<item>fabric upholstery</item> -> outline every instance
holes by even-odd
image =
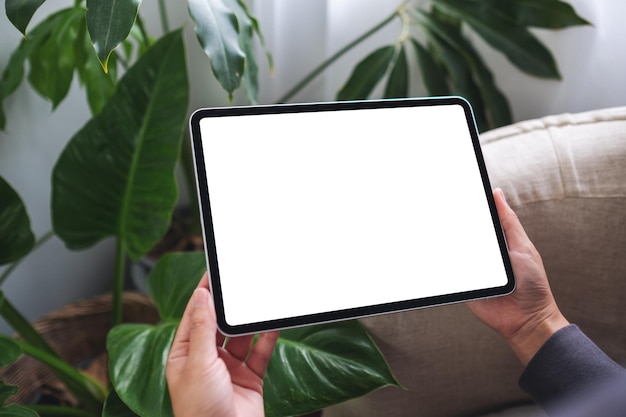
[[[501,187],[542,256],[555,297],[566,317],[577,325],[611,357],[619,363],[626,364],[626,223],[626,107],[575,114],[566,114],[522,122],[485,133],[481,137],[482,149],[493,187]],[[387,388],[324,411],[324,417],[413,416],[418,417],[469,416],[496,411],[530,400],[517,386],[522,367],[505,342],[475,318],[464,305],[452,305],[370,318],[362,320],[384,353],[393,371],[405,389]]]

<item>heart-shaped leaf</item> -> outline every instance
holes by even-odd
[[[395,46],[389,45],[377,49],[357,64],[345,85],[339,92],[337,96],[337,100],[353,100],[366,99],[380,81],[384,77],[393,61],[395,53]]]
[[[70,141],[59,158],[53,172],[52,205],[54,230],[70,249],[85,248],[108,236],[118,237],[130,256],[135,259],[145,254],[166,232],[177,197],[177,189],[174,172],[179,155],[182,136],[186,121],[189,92],[182,35],[179,30],[162,38],[150,48],[119,82],[117,90],[100,113],[90,120]]]
[[[188,301],[202,276],[206,271],[206,259],[203,252],[172,253],[164,255],[157,263],[151,271],[148,278],[148,290],[157,307],[162,320],[180,320]]]
[[[23,202],[13,188],[1,177],[0,178],[0,220],[0,265],[6,264],[17,260],[27,254],[33,247],[35,240],[34,234],[31,229],[30,221]]]
[[[107,338],[107,348],[109,355],[109,374],[114,388],[123,402],[134,412],[141,416],[158,416],[162,417],[173,416],[170,399],[165,378],[165,364],[178,324],[177,322],[166,322],[158,325],[126,324],[118,325],[111,330]]]
[[[338,323],[283,331],[278,341],[264,381],[265,416],[272,417],[302,415],[363,395],[382,387],[399,385],[390,371],[384,358],[363,327],[356,320]]]
[[[363,395],[380,387],[397,384],[382,355],[363,327],[357,322],[345,322],[320,326],[284,331],[278,341],[274,357],[270,363],[264,384],[267,416],[297,415]],[[121,399],[132,411],[142,416],[171,416],[171,406],[164,375],[166,360],[180,317],[201,275],[206,269],[203,253],[168,254],[159,261],[149,276],[149,287],[162,316],[168,320],[156,326],[148,325],[126,324],[117,326],[109,333],[107,344],[110,360],[110,373],[113,386]]]
[[[91,0],[87,0],[87,24],[92,43],[95,50],[105,72],[109,72],[107,66],[110,54],[116,48],[128,37],[137,16],[141,0],[119,0],[113,1]]]
[[[43,4],[45,0],[5,0],[5,7],[6,15],[11,23],[26,37],[26,33],[27,27],[37,9]]]
[[[165,363],[178,323],[191,296],[206,268],[204,253],[171,253],[163,256],[151,271],[148,280],[149,292],[155,303],[164,322],[156,326],[144,325],[118,325],[108,335],[107,344],[110,360],[111,379],[116,392],[125,404],[136,413],[143,416],[157,415],[162,416],[171,415],[171,408],[165,378]],[[139,383],[143,388],[136,388]]]
[[[112,390],[107,397],[104,404],[102,415],[102,417],[138,417],[138,415],[128,408],[128,406],[122,401],[114,390]]]
[[[224,0],[188,0],[189,12],[196,25],[195,30],[199,41],[210,60],[213,73],[218,81],[231,97],[234,91],[240,86],[245,67],[246,54],[240,45],[239,38],[239,23],[236,13],[228,7]]]

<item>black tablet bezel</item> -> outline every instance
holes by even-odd
[[[241,335],[364,317],[432,306],[455,303],[509,294],[515,289],[515,281],[504,235],[499,219],[479,141],[478,133],[470,104],[462,97],[437,97],[433,98],[422,98],[295,104],[208,108],[196,110],[190,118],[190,128],[199,204],[210,283],[216,309],[218,325],[221,332],[227,335]],[[374,305],[302,316],[250,323],[241,325],[229,325],[225,318],[218,259],[211,212],[210,195],[208,188],[200,122],[203,118],[214,117],[255,115],[287,113],[338,111],[403,107],[438,106],[442,105],[458,105],[463,108],[477,161],[507,277],[507,283],[503,286]]]

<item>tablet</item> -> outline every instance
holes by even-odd
[[[515,285],[507,249],[480,148],[476,126],[469,103],[460,97],[433,98],[216,108],[198,110],[191,116],[190,124],[208,269],[220,330],[227,335],[245,334],[361,317],[501,295],[512,292]]]

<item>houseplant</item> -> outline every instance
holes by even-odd
[[[26,61],[30,67],[28,82],[56,106],[63,100],[75,71],[84,85],[93,118],[72,137],[53,170],[52,216],[55,232],[69,248],[79,250],[111,235],[117,239],[113,324],[120,324],[124,260],[144,255],[166,231],[178,197],[173,171],[181,155],[181,141],[186,123],[189,89],[181,30],[170,31],[163,12],[164,35],[155,42],[145,30],[137,1],[107,2],[92,0],[64,9],[50,15],[29,32],[28,23],[42,1],[6,1],[7,14],[18,29],[28,36],[14,53],[0,83],[0,98],[4,99],[22,82]],[[394,19],[402,19],[402,32],[396,43],[375,51],[355,66],[355,70],[338,95],[339,99],[367,98],[374,86],[386,78],[385,97],[407,95],[408,48],[414,49],[427,86],[433,94],[459,93],[471,99],[483,129],[511,121],[506,99],[494,84],[490,73],[462,32],[463,20],[498,48],[510,52],[516,62],[535,57],[537,75],[557,76],[553,60],[527,30],[526,26],[561,27],[584,23],[567,4],[556,0],[488,1],[433,0],[425,8],[422,3],[402,1],[395,13],[324,63],[292,90],[290,96],[339,58],[343,53]],[[110,333],[108,345],[113,392],[65,364],[0,292],[0,312],[24,340],[0,339],[7,353],[0,363],[8,363],[22,351],[48,363],[83,403],[82,415],[165,415],[170,411],[163,375],[163,361],[185,301],[204,268],[204,259],[198,254],[165,255],[152,272],[148,283],[163,320],[159,325],[117,325]],[[369,337],[356,322],[345,323],[284,332],[266,379],[267,415],[301,414],[396,383]],[[258,23],[242,0],[190,0],[189,7],[199,39],[210,60],[213,73],[230,97],[244,82],[249,100],[256,103],[259,85],[253,41],[262,38]],[[12,187],[1,181],[2,205],[0,213],[0,264],[18,262],[36,245],[24,206]],[[281,386],[296,377],[306,387],[289,397]],[[425,45],[411,32],[420,29],[427,40]],[[13,389],[1,385],[0,401]],[[44,412],[70,414],[70,410],[61,408]],[[332,373],[333,384],[319,376]],[[0,127],[6,124],[4,113],[0,111]],[[146,390],[137,390],[136,377]],[[337,347],[345,356],[335,355]]]

